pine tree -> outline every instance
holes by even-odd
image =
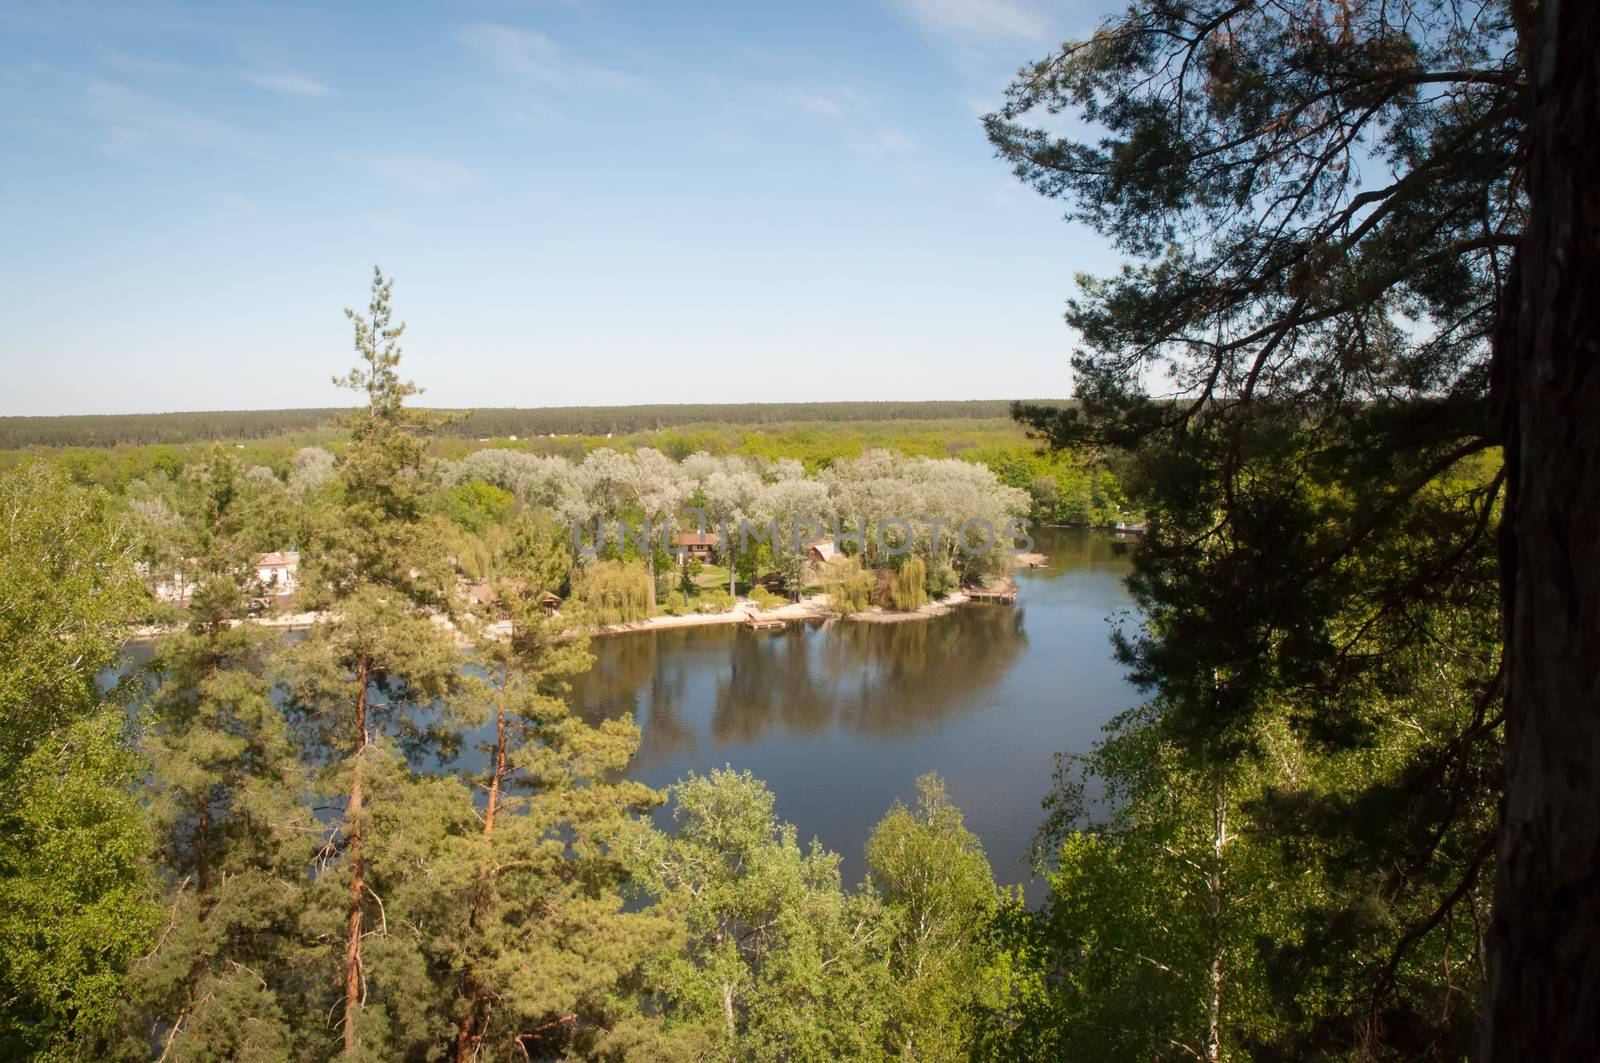
[[[428,818],[430,810],[449,803],[449,780],[415,780],[406,760],[429,758],[448,748],[455,727],[443,698],[455,689],[464,660],[449,629],[436,620],[449,602],[451,579],[440,533],[429,513],[428,455],[422,437],[435,423],[403,405],[418,389],[398,376],[402,324],[391,324],[390,283],[375,269],[367,317],[349,310],[360,365],[337,383],[365,394],[366,404],[350,421],[351,442],[339,471],[338,500],[313,531],[302,576],[303,598],[325,616],[288,656],[293,708],[324,762],[319,788],[337,799],[307,923],[337,972],[335,1011],[345,1057],[384,1058],[397,1052],[390,1039],[425,1039],[438,1033],[408,1024],[417,1011],[406,966],[419,961],[397,938],[382,894],[392,881],[398,886],[408,868],[386,865],[383,846],[398,847],[412,838],[393,834],[407,825],[384,819],[400,803],[417,818],[414,828],[431,838],[451,826]],[[375,975],[367,958],[369,934],[376,934],[389,969]],[[376,981],[382,1006],[368,999]],[[322,1011],[312,1000],[305,1010]]]
[[[1138,260],[1110,278],[1085,278],[1066,315],[1083,342],[1073,358],[1078,404],[1064,409],[1022,408],[1018,414],[1056,447],[1126,452],[1129,488],[1152,515],[1131,582],[1146,622],[1118,650],[1152,700],[1149,749],[1174,750],[1171,771],[1208,789],[1274,769],[1265,735],[1286,727],[1326,769],[1260,789],[1253,822],[1296,842],[1330,887],[1302,921],[1311,936],[1269,942],[1279,979],[1311,1018],[1280,1027],[1280,1054],[1468,1052],[1481,978],[1459,981],[1460,932],[1479,920],[1493,829],[1504,683],[1494,541],[1506,478],[1490,396],[1490,348],[1511,261],[1526,219],[1527,44],[1498,0],[1454,4],[1139,2],[1094,34],[1023,70],[987,130],[1018,174]],[[1068,110],[1100,129],[1091,137],[1044,128],[1037,115]]]
[[[621,887],[627,876],[616,847],[622,826],[661,800],[654,791],[621,775],[638,746],[638,731],[627,718],[590,725],[570,712],[570,681],[591,665],[586,638],[566,635],[573,618],[547,616],[541,599],[567,579],[572,560],[558,531],[527,521],[519,525],[510,548],[499,563],[491,616],[498,619],[477,641],[476,666],[484,674],[475,692],[487,709],[493,729],[481,778],[481,831],[456,847],[454,867],[439,869],[439,877],[460,885],[446,903],[448,917],[440,926],[441,964],[458,977],[459,1023],[454,1054],[459,1063],[480,1059],[598,1052],[615,1026],[640,1025],[625,991],[648,956],[663,946],[672,925],[656,912],[625,912]]]
[[[261,589],[252,562],[263,537],[251,489],[233,456],[215,450],[205,462],[186,469],[180,483],[180,515],[195,582],[184,629],[161,639],[152,668],[160,680],[144,744],[153,771],[148,789],[158,839],[157,862],[167,888],[165,923],[156,949],[136,965],[125,1050],[129,1058],[145,1058],[152,1039],[170,1061],[235,1058],[247,1049],[257,1059],[289,1059],[290,1028],[276,992],[283,979],[286,947],[292,938],[315,833],[302,766],[284,715],[272,699],[271,657],[278,636],[255,626],[235,623]]]

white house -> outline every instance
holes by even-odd
[[[298,566],[299,554],[295,552],[268,552],[260,555],[256,562],[256,574],[258,579],[265,588],[268,595],[283,596],[291,594],[298,586]]]

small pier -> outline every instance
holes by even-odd
[[[759,631],[779,629],[786,627],[788,621],[778,618],[768,618],[752,617],[747,620],[745,627],[753,631]]]
[[[969,588],[964,592],[968,600],[976,602],[993,602],[1007,604],[1016,603],[1019,588],[1014,584],[997,587]]]

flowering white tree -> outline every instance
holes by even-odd
[[[755,521],[759,502],[765,488],[760,478],[746,468],[734,471],[719,471],[711,473],[702,486],[708,524],[721,530],[723,555],[728,566],[728,588],[730,596],[735,593],[735,544],[740,521]]]
[[[691,481],[685,476],[680,465],[653,448],[642,448],[633,455],[631,476],[628,482],[633,504],[642,512],[646,542],[646,562],[650,577],[650,606],[655,606],[656,550],[654,546],[658,533],[664,533],[669,522],[688,501],[693,489]]]
[[[826,485],[815,480],[785,479],[766,485],[755,505],[758,521],[767,527],[774,540],[772,546],[775,568],[787,587],[797,595],[803,585],[807,559],[798,547],[830,530],[833,514],[833,500]]]

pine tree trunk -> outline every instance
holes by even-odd
[[[343,1054],[351,1057],[358,1052],[359,1042],[356,1027],[362,996],[362,941],[364,917],[365,866],[361,848],[364,795],[362,780],[362,758],[367,744],[366,731],[368,668],[364,661],[357,669],[358,692],[355,717],[356,746],[353,760],[354,768],[346,819],[349,841],[347,852],[352,871],[349,915],[344,970]]]
[[[1531,208],[1495,339],[1495,391],[1504,420],[1508,489],[1501,544],[1507,661],[1505,798],[1502,810],[1482,1057],[1485,1062],[1591,1060],[1600,1049],[1600,5],[1591,0],[1521,0],[1517,5],[1532,91],[1527,186]]]
[[[456,1057],[457,1063],[472,1063],[483,1035],[477,1032],[477,1020],[483,1006],[483,986],[469,969],[464,976],[464,994],[466,998],[466,1013],[458,1035]],[[501,790],[507,767],[507,736],[505,712],[502,708],[497,713],[496,748],[488,792],[482,837],[487,845],[492,835]],[[486,898],[490,868],[486,859],[478,869],[479,884],[468,925],[475,931],[478,927]]]

